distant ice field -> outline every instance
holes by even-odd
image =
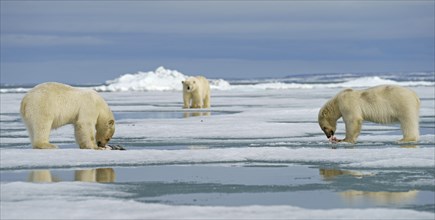
[[[222,79],[209,79],[210,85],[213,90],[217,90],[226,91],[230,90],[243,91],[268,90],[305,89],[340,88],[346,88],[350,87],[355,88],[367,87],[384,84],[391,84],[405,86],[435,86],[434,72],[426,71],[422,72],[360,73],[339,73],[294,75],[282,78],[237,79],[226,80]],[[115,79],[106,81],[103,85],[91,86],[80,86],[83,87],[90,87],[98,91],[105,92],[132,91],[182,91],[181,82],[191,76],[202,75],[197,73],[187,75],[175,70],[171,70],[161,66],[153,71],[132,73],[124,74]],[[0,84],[0,93],[20,93],[28,91],[33,85],[10,85]]]
[[[111,143],[123,145],[127,151],[102,151],[80,150],[75,143],[72,125],[52,131],[51,140],[61,149],[53,150],[33,150],[19,115],[19,104],[24,93],[2,92],[0,102],[0,176],[1,218],[72,219],[235,219],[302,219],[433,219],[435,215],[435,120],[434,85],[409,85],[421,98],[420,124],[421,140],[413,144],[400,144],[396,142],[402,137],[399,125],[364,124],[357,144],[330,144],[317,124],[318,109],[343,87],[331,87],[268,89],[212,89],[212,109],[192,110],[182,109],[182,96],[180,90],[154,91],[128,91],[100,92],[113,110],[116,120],[116,133]],[[340,118],[337,131],[337,138],[344,138],[344,125]],[[419,81],[431,82],[417,74]],[[397,82],[405,82],[401,77]]]

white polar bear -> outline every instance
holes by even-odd
[[[399,142],[414,142],[419,140],[419,115],[420,101],[417,95],[414,91],[403,87],[392,85],[383,85],[357,91],[351,89],[347,89],[340,92],[326,103],[319,111],[318,120],[320,127],[328,138],[333,141],[341,141],[355,143],[360,133],[363,120],[378,123],[387,124],[396,122],[400,122],[403,137]],[[336,140],[334,136],[337,120],[342,117],[345,124],[346,132],[346,137],[342,140]]]
[[[210,86],[208,81],[205,77],[201,76],[196,76],[198,77],[190,77],[185,80],[186,81],[182,81],[183,87],[183,101],[184,103],[183,108],[210,108]]]
[[[114,116],[106,102],[96,91],[76,88],[60,83],[49,82],[38,85],[28,92],[22,100],[20,110],[21,116],[27,128],[33,148],[38,149],[58,148],[49,142],[50,131],[67,124],[73,124],[75,131],[75,138],[77,143],[81,149],[98,149],[98,147],[105,147],[114,134],[115,128]]]

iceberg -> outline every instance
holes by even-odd
[[[170,70],[163,67],[158,67],[155,71],[143,72],[139,72],[135,74],[127,74],[123,75],[116,79],[107,81],[105,85],[94,88],[98,91],[162,91],[181,90],[181,81],[185,80],[188,76],[185,75],[175,70]]]
[[[139,72],[135,74],[125,74],[113,80],[106,81],[106,85],[99,86],[94,88],[95,90],[100,91],[106,92],[127,91],[181,91],[182,87],[181,82],[189,77],[189,76],[179,72],[180,71],[167,69],[165,67],[161,66],[154,71],[144,72]],[[230,84],[226,81],[222,79],[212,80],[214,79],[210,80],[210,85],[212,89],[218,89],[225,90],[229,88]]]
[[[350,88],[361,88],[387,84],[406,86],[412,87],[421,86],[434,86],[435,84],[429,77],[433,72],[422,73],[423,78],[407,77],[390,79],[391,76],[383,74],[376,75],[372,74],[344,74],[323,75],[319,74],[315,75],[305,75],[294,78],[250,79],[232,80],[231,83],[226,80],[209,78],[210,86],[212,90],[225,91],[248,91],[281,90],[304,89]],[[102,85],[94,87],[86,86],[81,87],[94,89],[100,92],[115,92],[138,91],[181,91],[182,87],[181,82],[191,76],[183,73],[160,66],[154,71],[131,73],[124,74],[117,78],[112,80],[108,80]],[[9,88],[0,88],[0,93],[23,93],[29,91],[30,88],[17,87],[17,88],[7,87]],[[330,81],[323,81],[328,78]]]
[[[431,86],[435,85],[434,82],[422,81],[405,81],[401,82],[384,78],[377,76],[366,76],[362,77],[350,78],[343,82],[318,83],[294,82],[290,83],[286,82],[282,82],[282,79],[266,80],[255,80],[246,82],[242,80],[243,83],[238,85],[236,80],[234,85],[223,79],[209,79],[211,90],[218,90],[227,91],[230,90],[242,91],[265,90],[278,90],[301,89],[337,88],[346,88],[351,87],[355,88],[375,86],[385,84],[389,84],[405,86]],[[161,66],[154,71],[144,72],[139,72],[135,74],[125,74],[113,80],[106,81],[106,85],[95,87],[95,90],[107,92],[126,91],[182,91],[181,82],[190,76],[186,75],[176,70],[171,70]]]

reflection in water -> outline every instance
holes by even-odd
[[[345,200],[346,203],[353,203],[351,204],[360,203],[374,203],[378,205],[400,204],[411,203],[415,201],[419,191],[413,190],[406,192],[387,192],[383,191],[377,192],[365,191],[351,190],[347,190],[349,191],[339,192],[340,197]],[[320,173],[326,181],[330,181],[338,176],[343,175],[349,175],[359,179],[367,176],[372,176],[375,174],[369,174],[361,172],[347,170],[325,169],[320,169]]]
[[[338,176],[343,175],[350,175],[357,178],[361,178],[365,176],[371,176],[375,175],[370,173],[366,173],[355,171],[346,170],[328,169],[319,169],[320,175],[322,175],[324,180],[329,181],[327,180],[332,180]]]
[[[115,171],[111,168],[100,168],[96,169],[96,181],[99,182],[104,182],[108,183],[115,182],[116,176]]]
[[[199,150],[210,149],[210,146],[206,145],[191,145],[186,147],[189,149],[192,150]]]
[[[79,170],[75,171],[75,181],[92,182],[114,182],[115,180],[115,173],[113,169],[111,168],[99,168],[97,169],[83,170]]]
[[[210,116],[211,114],[211,112],[184,112],[184,118],[194,117],[203,116]]]
[[[402,145],[399,147],[404,148],[417,148],[417,145]]]
[[[98,169],[79,170],[75,170],[74,181],[93,182],[101,182],[103,183],[114,182],[116,177],[115,171],[111,168],[96,168]],[[28,180],[30,182],[55,182],[66,181],[56,178],[54,178],[50,170],[36,170],[30,172]]]
[[[415,201],[419,191],[413,190],[406,192],[372,192],[366,191],[348,190],[350,191],[340,192],[340,196],[347,202],[354,203],[365,202],[365,201],[377,204],[378,205],[401,204],[411,203]]]
[[[28,181],[31,182],[54,182],[50,171],[48,170],[34,170],[36,171],[31,171],[30,175],[29,173]]]

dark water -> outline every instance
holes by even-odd
[[[0,171],[2,181],[54,182],[73,181],[96,182],[103,184],[113,184],[121,191],[129,193],[131,199],[148,203],[159,203],[177,205],[218,205],[229,206],[252,205],[289,205],[307,208],[323,209],[344,208],[371,208],[378,207],[411,209],[434,212],[434,191],[432,182],[435,175],[435,171],[431,169],[412,169],[400,170],[396,169],[352,170],[339,169],[331,167],[295,164],[257,163],[177,165],[170,165],[81,169],[26,170],[6,171]]]

